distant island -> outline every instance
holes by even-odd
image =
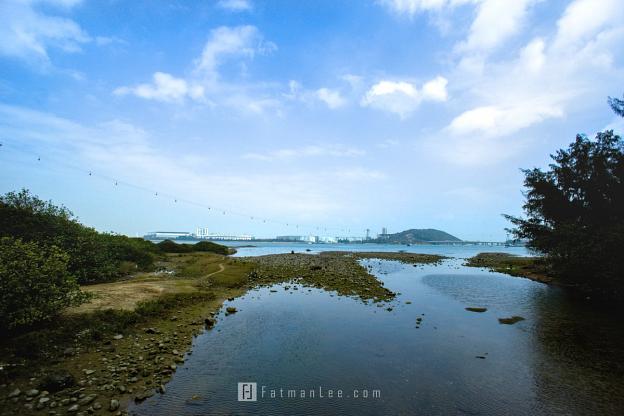
[[[372,240],[371,242],[397,244],[418,244],[436,242],[461,242],[462,240],[450,234],[440,230],[434,229],[411,229],[392,234],[380,234],[377,239]]]

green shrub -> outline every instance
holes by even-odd
[[[171,240],[165,240],[156,244],[159,250],[165,253],[189,253],[193,251],[191,245],[187,244],[178,244]]]
[[[212,242],[208,241],[202,241],[193,245],[193,251],[200,252],[210,252],[218,254],[227,255],[229,254],[229,248],[226,246]]]
[[[227,255],[230,253],[230,249],[226,246],[208,241],[202,241],[195,244],[179,244],[171,240],[164,240],[157,244],[156,245],[161,252],[168,253],[180,253],[203,252],[209,252],[218,254]]]
[[[68,255],[55,246],[44,246],[31,242],[24,242],[20,240],[2,236],[0,240],[0,328],[5,329],[11,329],[21,326],[30,325],[40,321],[47,320],[55,316],[65,307],[81,303],[85,297],[81,292],[74,276],[69,273],[67,268],[69,259]]]
[[[53,245],[61,249],[69,255],[67,266],[68,272],[74,276],[80,284],[113,280],[125,274],[123,262],[134,262],[140,270],[152,270],[155,258],[160,252],[153,243],[141,239],[98,232],[94,229],[81,225],[67,208],[43,201],[26,190],[18,192],[10,192],[0,197],[0,237],[4,236],[18,238],[24,241],[33,241],[43,245]]]

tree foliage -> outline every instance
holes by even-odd
[[[146,270],[152,267],[155,255],[158,251],[153,244],[144,240],[124,236],[101,233],[80,223],[70,210],[62,206],[58,206],[34,196],[26,189],[19,192],[10,192],[0,197],[0,236],[10,236],[28,242],[37,242],[43,245],[57,247],[68,255],[68,272],[77,278],[79,283],[92,283],[111,280],[123,275],[128,269],[121,267],[123,263],[132,262],[138,269]]]
[[[201,241],[194,244],[179,244],[171,240],[164,240],[155,245],[159,250],[165,253],[180,253],[203,252],[210,252],[218,254],[226,255],[230,254],[229,247],[209,241]]]
[[[624,117],[624,99],[620,99],[611,97],[608,97],[608,102],[613,111],[617,114],[623,117]]]
[[[624,287],[624,257],[621,252],[624,247],[624,141],[610,130],[596,134],[595,140],[590,140],[584,135],[577,135],[576,140],[566,149],[559,150],[555,155],[551,155],[553,162],[545,172],[538,168],[523,171],[525,175],[526,201],[524,209],[527,219],[505,216],[517,227],[511,230],[517,238],[527,238],[529,247],[544,254],[554,273],[563,281],[586,288],[622,295]]]
[[[64,308],[81,302],[84,297],[75,278],[68,271],[69,256],[57,247],[53,246],[43,246],[33,242],[26,242],[8,237],[1,237],[0,242],[0,329],[12,329],[19,326],[29,325],[44,320],[52,318]]]

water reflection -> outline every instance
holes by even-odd
[[[451,260],[440,266],[411,267],[394,262],[367,261],[389,289],[401,293],[393,304],[379,307],[314,289],[285,290],[281,285],[275,294],[266,288],[255,290],[232,302],[241,312],[227,317],[221,315],[215,329],[199,336],[194,343],[193,353],[167,386],[167,394],[153,397],[131,411],[139,415],[248,414],[253,415],[312,414],[480,414],[621,414],[624,409],[621,360],[623,351],[622,322],[562,292],[528,280],[463,267],[459,261]],[[376,400],[334,399],[264,399],[251,403],[237,401],[238,381],[255,381],[267,388],[326,389],[381,389],[381,398]],[[511,326],[499,324],[498,318],[520,315],[527,319]],[[489,309],[483,313],[467,312],[467,306],[481,306]]]

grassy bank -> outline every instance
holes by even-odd
[[[471,267],[476,267],[487,268],[492,271],[530,279],[536,281],[549,284],[557,283],[549,273],[547,267],[539,257],[522,257],[513,255],[506,253],[489,253],[480,253],[473,257],[468,259],[465,265]]]
[[[319,255],[305,254],[286,254],[262,256],[253,259],[256,266],[251,280],[256,284],[271,284],[277,281],[295,281],[302,284],[337,292],[344,296],[353,296],[365,301],[391,301],[396,295],[382,285],[383,283],[370,274],[368,270],[360,264],[359,260],[373,258],[395,260],[413,264],[424,263],[432,263],[442,260],[441,256],[422,255],[409,253],[401,253],[369,252],[365,253],[345,252],[323,252]]]
[[[184,253],[168,254],[156,264],[156,271],[137,274],[124,281],[85,286],[81,289],[92,294],[90,302],[67,310],[59,318],[21,333],[7,334],[0,339],[0,383],[0,414],[121,414],[130,400],[140,401],[149,396],[166,391],[166,384],[181,363],[195,335],[214,326],[214,317],[226,299],[239,296],[252,287],[290,281],[321,288],[366,301],[391,301],[395,295],[358,263],[362,258],[389,258],[410,263],[437,261],[441,258],[429,256],[421,257],[405,253],[365,253],[356,255],[341,252],[318,255],[288,254],[238,259],[212,253]]]

